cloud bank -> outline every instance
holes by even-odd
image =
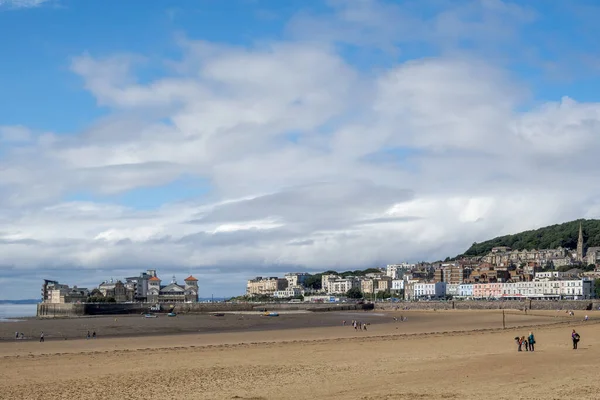
[[[108,115],[91,123],[86,130],[68,135],[32,131],[23,126],[0,126],[0,254],[0,282],[29,282],[29,277],[56,277],[81,285],[92,285],[111,276],[120,277],[152,267],[165,275],[194,273],[201,281],[201,295],[241,293],[246,279],[256,274],[271,275],[289,270],[352,269],[408,260],[433,260],[461,253],[474,241],[572,219],[599,217],[600,195],[595,157],[600,150],[600,105],[566,97],[553,101],[532,101],[532,91],[488,47],[502,48],[518,38],[520,26],[534,20],[535,12],[511,4],[489,0],[441,10],[432,20],[418,20],[405,9],[369,1],[334,1],[330,15],[318,16],[300,13],[290,21],[285,39],[263,40],[247,48],[182,37],[177,40],[182,57],[160,60],[165,75],[143,80],[138,77],[150,61],[143,54],[75,55],[70,68]],[[365,68],[346,57],[347,48],[382,51],[396,61],[376,70]],[[122,194],[153,195],[174,190],[174,200],[144,210],[118,201]],[[426,57],[399,57],[405,48],[414,43],[436,44],[434,54]],[[184,188],[168,186],[182,177],[204,188],[203,195],[184,197]],[[475,42],[468,52],[458,45],[466,37]],[[5,297],[22,297],[15,291]]]

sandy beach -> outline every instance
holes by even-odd
[[[372,321],[368,331],[356,331],[348,326],[311,326],[289,329],[290,323],[280,319],[281,327],[262,330],[257,326],[249,330],[217,333],[185,333],[177,335],[125,336],[101,337],[96,340],[51,340],[47,342],[4,340],[0,343],[0,399],[70,399],[75,398],[98,399],[382,399],[539,399],[596,399],[600,388],[595,375],[600,362],[600,326],[597,314],[590,314],[591,320],[584,323],[579,316],[568,318],[564,313],[540,312],[528,315],[517,312],[506,312],[506,329],[502,329],[502,311],[489,311],[399,312],[371,313]],[[518,352],[513,337],[527,334],[531,329],[537,337],[536,352]],[[570,333],[574,327],[581,333],[582,341],[578,350],[571,350]],[[328,312],[329,317],[312,314],[297,317],[342,319]],[[405,323],[392,320],[401,314],[409,318]]]

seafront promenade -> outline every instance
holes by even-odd
[[[590,307],[596,310],[600,307],[600,299],[592,300],[529,300],[517,301],[513,300],[499,301],[472,300],[462,301],[423,301],[390,303],[392,302],[380,302],[372,304],[338,303],[175,303],[173,310],[178,313],[199,313],[245,311],[256,311],[266,309],[275,310],[337,311],[370,309],[374,307],[378,309],[396,309],[400,308],[417,309],[458,309],[462,310],[477,309],[511,309],[520,310],[524,309],[553,310],[584,310]],[[137,314],[149,312],[153,304],[143,303],[117,303],[83,304],[71,303],[57,304],[39,303],[37,313],[38,318],[57,318],[102,315]],[[163,313],[170,309],[170,305],[166,304],[162,306]]]

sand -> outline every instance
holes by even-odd
[[[554,312],[538,312],[534,315],[507,313],[507,329],[502,329],[502,313],[495,311],[453,311],[386,313],[388,323],[372,323],[367,331],[356,331],[350,327],[334,326],[259,331],[101,338],[97,340],[58,340],[41,343],[30,341],[4,341],[0,343],[0,399],[6,399],[288,399],[484,399],[597,399],[600,388],[595,372],[600,365],[600,318],[594,313],[588,323]],[[537,351],[517,353],[513,338],[517,335],[526,335],[530,329],[536,334]],[[571,350],[570,333],[574,326],[581,335],[580,350]],[[391,317],[400,314],[408,316],[407,322],[388,322]]]

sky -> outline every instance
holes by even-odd
[[[475,241],[576,219],[600,217],[600,170],[597,166],[600,138],[600,4],[593,0],[572,2],[480,0],[179,0],[151,1],[0,0],[0,109],[0,299],[38,298],[43,278],[91,288],[108,279],[121,279],[155,267],[163,281],[195,275],[200,281],[200,297],[244,294],[246,280],[255,276],[274,276],[295,271],[351,270],[407,261],[436,260],[462,253]]]

